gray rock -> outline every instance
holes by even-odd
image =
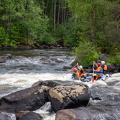
[[[20,111],[20,112],[16,114],[16,118],[18,118],[15,120],[42,120],[42,117],[38,114],[31,111]]]
[[[13,93],[3,97],[0,100],[0,110],[4,110],[12,112],[17,112],[27,110],[35,110],[39,108],[43,105],[48,101],[48,95],[49,87],[45,86],[40,86],[36,87],[32,87],[19,91]]]
[[[0,112],[0,120],[16,120],[16,118],[15,114],[11,113],[4,112]]]
[[[56,113],[56,117],[55,120],[119,120],[120,118],[120,111],[119,113],[120,108],[116,106],[92,106],[88,107],[81,107],[73,109],[69,109],[61,110]]]
[[[88,88],[89,87],[83,84],[79,84],[77,85],[64,85],[66,86],[60,85],[55,87],[51,89],[50,89],[49,93],[50,99],[49,97],[51,104],[52,108],[56,113],[59,110],[63,109],[72,108],[83,106],[87,106],[89,102],[90,96],[90,89]]]

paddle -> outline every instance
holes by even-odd
[[[93,72],[91,80],[91,82],[94,82],[94,60],[93,62]]]
[[[67,71],[63,77],[67,74],[72,71],[75,66],[78,66],[78,62],[76,65],[72,67],[69,71]]]

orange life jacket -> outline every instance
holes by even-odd
[[[79,79],[79,72],[74,72],[74,74],[76,74],[75,78],[73,79]]]
[[[96,80],[100,77],[102,77],[102,75],[96,75]]]
[[[79,77],[85,76],[84,75],[84,73],[79,73]]]
[[[84,70],[82,68],[79,73],[79,77],[85,76],[84,75]]]
[[[107,70],[107,65],[104,65],[104,66],[103,70]]]

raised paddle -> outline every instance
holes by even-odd
[[[91,82],[94,82],[94,60],[93,62],[93,72],[91,80]]]
[[[69,71],[67,71],[63,77],[67,74],[72,71],[75,66],[78,66],[78,62],[76,65],[72,67]]]

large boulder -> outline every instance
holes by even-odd
[[[42,120],[42,117],[38,114],[31,111],[20,111],[20,112],[16,114],[16,120]]]
[[[73,109],[67,109],[61,110],[56,113],[56,117],[55,120],[118,120],[120,119],[120,115],[119,113],[120,107],[114,106],[92,106],[88,107],[80,107]]]
[[[36,87],[32,87],[19,91],[13,93],[3,97],[0,100],[0,110],[4,110],[12,112],[17,112],[27,110],[35,110],[39,108],[43,105],[48,101],[48,95],[49,87],[45,86],[40,86]]]
[[[74,108],[82,106],[87,106],[89,102],[90,96],[90,89],[88,88],[89,87],[83,84],[78,84],[76,85],[59,85],[55,87],[50,89],[49,94],[49,98],[50,96],[49,101],[50,99],[52,109],[56,112],[59,110],[64,109],[70,108]]]

